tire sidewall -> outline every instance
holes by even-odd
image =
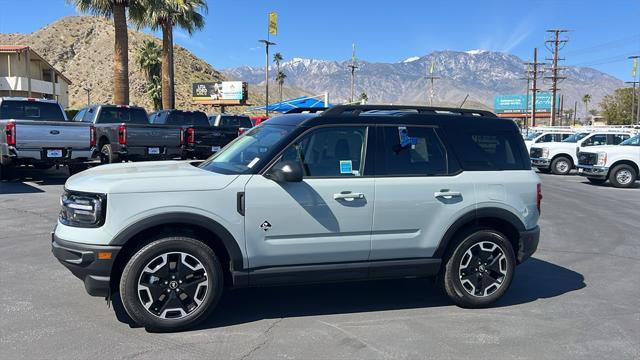
[[[613,168],[609,179],[611,184],[615,187],[620,188],[628,188],[634,186],[637,179],[637,174],[634,168],[630,166],[625,164],[621,164]],[[630,172],[632,178],[630,182],[626,184],[619,183],[617,179],[617,174],[622,170],[626,170]]]
[[[551,165],[551,169],[554,174],[559,175],[566,175],[570,173],[572,167],[572,163],[571,160],[563,156],[560,156],[553,160]],[[561,171],[557,170],[557,164],[562,161],[566,162],[568,166],[567,171]]]
[[[504,235],[497,231],[489,229],[479,229],[471,232],[462,238],[451,254],[446,264],[444,278],[445,284],[445,289],[454,302],[463,307],[484,307],[493,303],[503,296],[510,286],[515,274],[515,268],[516,262],[513,248],[510,243]],[[485,297],[477,297],[470,294],[465,290],[459,276],[459,269],[462,258],[467,250],[474,245],[483,241],[489,241],[494,243],[500,247],[507,259],[507,273],[501,286],[492,294]]]
[[[221,265],[212,249],[200,241],[186,237],[166,237],[152,242],[138,250],[129,260],[123,271],[120,281],[120,293],[125,310],[136,323],[152,331],[177,331],[192,326],[206,318],[215,307],[221,295],[223,288],[223,277]],[[207,273],[208,288],[206,298],[195,311],[180,319],[162,319],[148,312],[139,300],[137,287],[141,272],[150,261],[160,255],[169,252],[186,252],[201,262]]]

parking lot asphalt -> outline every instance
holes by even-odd
[[[356,359],[640,359],[640,188],[624,189],[591,185],[582,177],[543,175],[543,203],[540,247],[534,257],[518,267],[512,287],[493,308],[470,310],[458,308],[435,290],[431,280],[415,279],[235,290],[226,294],[211,318],[195,330],[178,333],[156,334],[130,326],[121,305],[115,302],[110,309],[102,298],[88,297],[81,282],[54,259],[50,251],[50,232],[56,222],[59,198],[65,179],[62,171],[27,172],[23,181],[0,183],[0,359]]]

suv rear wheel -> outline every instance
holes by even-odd
[[[158,331],[174,331],[189,327],[206,318],[216,306],[223,289],[223,277],[221,265],[212,249],[196,239],[180,236],[168,236],[152,242],[139,250],[130,258],[123,271],[120,282],[120,292],[124,308],[132,319],[149,330]]]
[[[510,243],[502,233],[489,229],[478,229],[460,238],[461,239],[449,256],[445,264],[444,273],[441,277],[444,290],[451,300],[456,304],[462,307],[475,308],[487,306],[499,299],[507,290],[513,278],[515,269],[515,257],[513,249]]]
[[[554,174],[559,175],[567,175],[571,171],[572,165],[572,161],[568,158],[564,156],[559,156],[552,161],[551,166],[551,170]]]
[[[614,187],[621,188],[628,188],[633,186],[637,178],[637,173],[635,169],[631,166],[626,164],[622,164],[614,167],[611,171],[609,177],[610,182]]]

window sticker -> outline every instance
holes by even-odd
[[[417,143],[417,138],[409,136],[408,131],[406,127],[398,127],[400,142],[401,147],[405,147],[412,144],[412,149]]]
[[[260,159],[261,158],[255,157],[247,166],[248,168],[252,168]]]
[[[352,160],[340,160],[339,165],[340,163],[340,173],[343,174],[353,174]]]

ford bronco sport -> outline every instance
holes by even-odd
[[[176,161],[103,165],[73,176],[67,182],[61,200],[62,209],[52,239],[52,253],[83,282],[89,295],[110,297],[119,294],[126,311],[134,321],[152,330],[176,330],[188,327],[209,316],[225,288],[283,284],[412,277],[435,277],[453,303],[465,307],[486,307],[500,298],[510,286],[516,266],[531,256],[539,243],[540,179],[531,169],[524,142],[515,124],[484,111],[459,109],[365,105],[334,107],[320,114],[299,114],[278,116],[250,130],[201,164]]]

